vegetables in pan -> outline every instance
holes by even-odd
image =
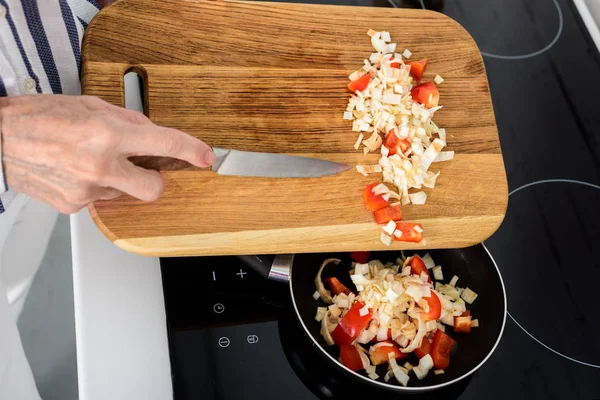
[[[385,224],[391,220],[400,221],[402,216],[400,207],[410,204],[421,205],[426,203],[427,195],[422,188],[433,189],[440,172],[430,171],[431,163],[453,160],[454,151],[442,151],[446,145],[447,133],[434,122],[435,113],[442,108],[438,86],[445,80],[437,74],[433,81],[422,82],[429,63],[428,57],[408,62],[412,54],[407,48],[402,54],[396,52],[397,44],[392,42],[389,32],[370,30],[368,34],[375,52],[364,60],[364,65],[349,75],[348,89],[351,93],[343,118],[352,122],[352,131],[359,133],[353,147],[367,154],[378,150],[382,153],[377,165],[357,165],[357,171],[366,176],[382,173],[382,182],[371,183],[364,189],[363,196],[365,207],[374,213],[376,223]],[[408,225],[401,225],[400,229],[381,233],[381,240],[388,246],[394,241],[422,242],[423,238],[422,232],[412,230]],[[385,207],[394,206],[393,210]],[[417,192],[409,192],[413,188]]]
[[[369,252],[358,252],[351,255],[353,259],[360,259],[353,262],[348,276],[330,277],[321,282],[321,276],[326,265],[332,262],[339,264],[339,259],[329,259],[324,262],[315,280],[317,287],[315,299],[321,298],[327,303],[327,307],[317,307],[316,319],[322,324],[321,333],[328,345],[338,347],[340,351],[339,362],[353,371],[364,371],[371,379],[388,381],[393,378],[405,387],[413,376],[421,381],[432,372],[437,375],[450,368],[452,350],[457,345],[453,335],[468,334],[480,325],[467,308],[478,296],[473,290],[456,286],[459,278],[455,276],[447,283],[442,283],[443,274],[442,266],[436,264],[429,254],[398,258],[396,262],[384,264],[379,260],[368,261]],[[388,366],[386,374],[378,375],[376,366]],[[341,282],[349,278],[355,288],[351,289]],[[402,359],[404,368],[398,364]]]

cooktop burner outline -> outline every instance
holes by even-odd
[[[570,361],[586,366],[600,369],[600,365],[586,362],[566,355],[556,350],[543,342],[532,334],[519,323],[516,318],[511,315],[507,306],[507,314],[516,325],[525,333],[536,342],[548,350]],[[509,197],[514,194],[526,188],[540,184],[549,183],[564,183],[577,184],[594,188],[595,189],[600,190],[600,185],[595,184],[583,181],[568,179],[546,179],[528,183],[517,188],[509,192]],[[497,265],[492,253],[488,250],[489,255],[493,259],[495,264]],[[483,243],[484,247],[485,243]]]
[[[499,59],[506,60],[519,60],[531,58],[539,55],[544,53],[553,47],[559,39],[563,31],[564,25],[564,19],[562,10],[557,0],[552,0],[556,8],[558,14],[559,20],[559,26],[556,34],[552,41],[543,48],[534,52],[526,54],[510,56],[511,55],[503,55],[497,54],[481,51],[481,54],[486,57]],[[426,10],[427,8],[424,0],[420,0],[421,7]],[[393,4],[393,0],[389,2],[394,6],[398,7]]]

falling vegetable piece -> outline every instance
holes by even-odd
[[[361,357],[358,349],[354,345],[348,344],[342,344],[340,347],[340,359],[343,365],[347,367],[353,371],[358,371],[363,369],[363,365]]]
[[[431,346],[430,352],[435,368],[445,370],[449,366],[450,360],[450,353],[453,347],[456,343],[451,337],[446,334],[439,329],[435,332]]]
[[[328,304],[332,304],[333,300],[331,295],[325,288],[321,276],[322,272],[326,266],[330,263],[339,264],[341,260],[333,258],[329,258],[324,261],[320,267],[314,281],[316,288],[317,292],[319,293],[321,298],[324,302]]]
[[[402,220],[402,213],[400,204],[394,204],[396,205],[391,205],[373,212],[375,220],[379,224],[386,224],[390,221],[398,221]]]
[[[389,362],[389,353],[394,353],[394,359],[398,360],[406,358],[410,356],[410,354],[401,352],[396,344],[388,340],[383,342],[379,342],[384,345],[377,345],[377,346],[370,355],[370,360],[373,365],[378,365]]]
[[[364,203],[367,209],[371,211],[375,211],[385,207],[388,205],[388,200],[384,199],[383,195],[375,195],[372,189],[379,185],[379,181],[368,185],[366,187],[363,191],[363,197]]]
[[[424,58],[424,59],[417,61],[409,62],[405,64],[410,66],[410,75],[418,82],[421,80],[426,67],[428,62],[428,58]]]
[[[370,78],[371,78],[369,74],[365,74],[365,75],[358,79],[354,81],[352,81],[348,84],[348,88],[351,92],[355,93],[357,91],[361,92],[365,90],[370,82]]]
[[[433,82],[427,82],[419,85],[415,87],[411,90],[411,96],[414,101],[422,104],[429,108],[437,107],[439,103],[439,92],[436,86]]]
[[[352,293],[350,289],[349,289],[344,285],[335,277],[331,277],[326,279],[326,281],[328,284],[330,289],[334,295],[337,295],[341,293],[348,295]]]
[[[394,233],[394,240],[400,241],[411,242],[415,242],[417,243],[423,241],[423,231],[422,224],[413,223],[405,222],[398,222],[396,225],[396,230],[402,233],[399,237]]]
[[[369,309],[365,315],[361,315],[360,310],[366,305],[358,300],[341,319],[335,329],[331,332],[331,336],[337,345],[347,344],[351,344],[370,321],[372,317],[372,311]]]
[[[359,263],[363,264],[368,263],[371,251],[356,251],[358,252],[354,252],[350,253],[350,255],[351,259]]]

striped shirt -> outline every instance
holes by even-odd
[[[15,96],[34,93],[76,95],[81,94],[80,81],[80,52],[83,35],[87,25],[100,8],[96,0],[0,0],[0,96]],[[7,187],[1,163],[0,164],[0,213],[4,212],[16,194]]]

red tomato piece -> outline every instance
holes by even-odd
[[[389,360],[388,354],[392,352],[394,353],[394,359],[398,360],[406,358],[411,354],[409,353],[402,353],[397,345],[388,340],[382,343],[390,344],[376,348],[370,356],[371,363],[374,365],[378,365],[383,364],[388,362]]]
[[[398,204],[394,205],[388,206],[387,207],[374,211],[374,218],[378,224],[387,224],[391,220],[395,221],[399,221],[402,219],[402,215],[401,206]]]
[[[375,195],[372,190],[376,186],[380,184],[376,182],[367,185],[363,192],[363,198],[366,208],[371,211],[375,211],[385,207],[388,205],[388,201],[384,200],[383,195]]]
[[[403,233],[400,238],[394,235],[394,240],[400,241],[413,242],[417,243],[423,241],[423,232],[418,232],[414,229],[417,225],[422,229],[422,224],[411,223],[407,222],[398,222],[396,225],[396,229]]]
[[[330,289],[334,295],[337,295],[341,293],[348,295],[351,293],[351,290],[349,289],[344,285],[335,277],[331,277],[326,279],[326,281],[328,284]]]
[[[365,74],[365,75],[358,79],[354,81],[352,81],[348,84],[348,88],[351,92],[355,93],[357,90],[362,92],[366,89],[369,83],[371,78],[369,74]]]
[[[353,371],[358,371],[364,368],[363,366],[359,351],[354,345],[342,344],[340,347],[340,358],[343,365],[347,367]]]
[[[453,331],[456,332],[465,333],[469,333],[471,330],[471,316],[469,315],[467,316],[455,316],[454,319],[454,324]]]
[[[436,294],[432,293],[429,297],[422,297],[428,302],[429,308],[429,312],[421,314],[421,319],[424,321],[436,320],[440,318],[442,306],[439,298]]]
[[[431,343],[428,338],[424,337],[423,338],[420,347],[414,350],[414,353],[419,359],[425,356],[430,353],[431,345]]]
[[[333,341],[339,346],[343,344],[351,344],[365,327],[368,325],[372,317],[372,311],[370,308],[367,314],[363,316],[360,315],[360,310],[366,305],[358,300],[341,319],[336,327],[331,334]]]
[[[399,138],[396,133],[394,128],[387,133],[384,141],[384,145],[389,151],[388,155],[391,156],[397,153],[399,148],[402,153],[407,151],[410,146],[410,144],[407,140]]]
[[[456,343],[453,339],[440,330],[439,329],[435,332],[431,346],[430,352],[433,362],[435,368],[440,369],[445,369],[449,366],[450,360],[450,353],[453,347]]]
[[[415,254],[410,261],[411,273],[419,276],[423,273],[426,273],[428,276],[428,282],[431,283],[431,278],[428,270],[426,266],[420,257],[416,254]],[[431,295],[433,296],[438,297],[433,294]],[[439,297],[437,300],[439,304]],[[431,300],[434,301],[436,300]],[[441,309],[441,304],[440,307]]]
[[[439,103],[439,92],[436,86],[433,82],[427,82],[414,87],[411,92],[412,99],[416,102],[424,104],[427,108],[436,107]]]
[[[356,252],[352,252],[350,255],[351,259],[359,263],[363,264],[368,262],[369,260],[370,255],[370,251],[360,251]]]
[[[409,62],[405,65],[410,65],[410,74],[415,80],[420,81],[424,72],[428,62],[428,58],[424,58],[424,59],[417,61]]]

